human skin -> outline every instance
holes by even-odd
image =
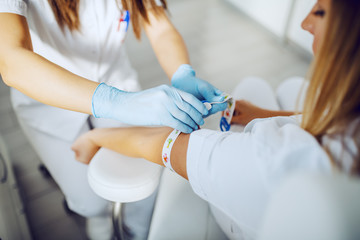
[[[180,65],[185,64],[190,64],[189,56],[184,40],[169,19],[166,14],[163,8],[159,7],[159,11],[163,12],[159,16],[155,16],[153,10],[149,11],[148,18],[149,16],[149,23],[142,22],[143,27],[158,60],[167,75],[170,80]]]
[[[233,116],[231,122],[231,124],[237,124],[245,126],[246,125],[251,121],[257,118],[265,118],[277,116],[290,116],[295,114],[294,112],[288,111],[277,111],[261,108],[245,100],[236,100],[236,102]]]
[[[302,28],[306,31],[313,35],[314,39],[313,40],[313,52],[315,56],[323,39],[326,28],[326,24],[327,14],[329,12],[331,3],[330,0],[318,0],[310,12],[307,16],[303,21],[301,25]]]
[[[107,148],[122,154],[125,155],[136,158],[143,158],[154,163],[164,166],[162,160],[162,147],[166,139],[173,129],[164,127],[155,128],[137,127],[131,128],[103,128],[95,129],[84,134],[77,139],[72,145],[72,149],[75,153],[75,156],[77,160],[83,163],[88,164],[96,153],[101,147]],[[173,169],[180,175],[188,180],[186,168],[186,153],[190,135],[188,134],[181,133],[175,141],[172,149],[170,158]]]
[[[145,128],[136,127],[132,128],[98,129],[95,129],[79,137],[74,143],[72,147],[76,155],[76,159],[86,164],[88,164],[100,147],[104,147],[122,154],[132,157],[136,157],[143,158],[160,165],[164,166],[162,162],[162,148],[165,141],[172,129],[168,128]],[[314,53],[316,56],[316,51],[321,43],[325,29],[325,16],[330,7],[330,0],[319,0],[309,14],[302,23],[302,27],[314,36]],[[187,160],[186,157],[190,136],[190,134],[181,133],[174,143],[170,157],[172,166],[175,171],[186,179],[188,179],[186,167]],[[271,117],[271,114],[277,113],[274,111],[262,112],[263,109],[257,107],[251,104],[242,101],[240,106],[247,106],[250,110],[246,111],[261,111],[254,114],[259,115],[266,117]],[[240,122],[246,122],[237,115],[234,116],[234,120]],[[287,112],[289,115],[291,112]]]
[[[28,96],[40,102],[53,106],[65,109],[88,114],[92,114],[91,108],[92,97],[95,90],[99,83],[95,82],[72,73],[39,55],[34,52],[26,18],[17,14],[7,13],[0,13],[0,73],[5,84],[18,90]],[[149,23],[143,22],[142,24],[154,50],[155,54],[164,70],[170,78],[181,64],[189,64],[189,59],[187,49],[181,36],[170,21],[162,8],[163,13],[156,17],[153,11],[148,11]]]

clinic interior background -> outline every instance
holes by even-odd
[[[191,62],[199,77],[210,82],[223,91],[230,93],[242,78],[250,76],[258,76],[268,81],[274,89],[287,78],[293,76],[306,76],[312,56],[311,50],[312,38],[310,34],[302,30],[300,26],[302,21],[315,2],[314,0],[198,0],[169,0],[169,6],[172,21],[184,38],[189,51]],[[167,83],[167,78],[157,62],[148,41],[144,38],[141,43],[135,41],[132,34],[128,39],[127,43],[130,59],[138,72],[143,89]],[[218,115],[207,120],[205,127],[216,129],[218,124]]]
[[[191,62],[199,77],[210,82],[223,91],[230,93],[241,79],[248,76],[256,76],[266,79],[274,88],[288,77],[297,76],[306,76],[311,58],[311,36],[300,29],[300,23],[315,1],[313,0],[168,0],[171,19],[184,38],[190,54]],[[25,216],[31,233],[35,239],[85,239],[83,220],[66,214],[62,205],[63,195],[51,179],[45,178],[38,169],[40,162],[36,155],[21,131],[11,107],[9,99],[9,89],[1,81],[0,90],[0,134],[4,141],[11,160],[11,164],[15,174],[14,181],[18,187],[23,205],[20,212]],[[165,74],[161,69],[151,48],[144,34],[141,42],[137,42],[131,33],[127,38],[126,42],[130,59],[134,67],[138,72],[140,81],[143,89],[169,83]],[[207,118],[205,127],[214,129],[218,129],[218,123],[219,115]],[[0,224],[5,220],[10,219],[6,212],[2,212]],[[0,193],[0,205],[5,202],[5,195]]]

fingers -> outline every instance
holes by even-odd
[[[220,111],[224,111],[227,107],[227,102],[223,102],[225,103],[216,104],[212,104],[212,108],[210,110],[209,115],[214,114]]]
[[[194,131],[195,127],[190,127],[190,126],[186,124],[182,121],[171,115],[167,121],[167,125],[172,128],[176,129],[184,133],[190,133]]]
[[[193,130],[197,130],[198,129],[198,125],[203,125],[204,123],[203,117],[201,113],[200,113],[189,104],[186,102],[180,101],[182,102],[176,102],[176,104],[174,104],[173,109],[170,111],[172,116],[176,119],[180,121],[188,126]]]
[[[203,80],[200,80],[202,81],[198,84],[202,86],[198,86],[198,90],[205,100],[211,102],[221,102],[224,100],[224,96],[221,95],[223,92],[218,89],[209,83]]]
[[[198,111],[201,115],[206,115],[208,114],[208,110],[206,108],[203,103],[194,96],[188,93],[184,92],[180,90],[176,90],[180,97],[179,102],[185,102],[190,105],[193,109]],[[191,112],[191,116],[192,116],[196,113]],[[180,106],[182,105],[178,104],[179,107],[182,107]]]
[[[88,137],[91,132],[91,131],[82,135],[76,139],[74,143],[72,144],[71,149],[74,151],[76,160],[85,164],[89,164],[94,155],[96,154],[100,147],[93,144]]]
[[[242,115],[237,115],[239,116],[233,116],[232,121],[231,119],[231,124],[239,124],[244,126],[248,124],[251,121]]]
[[[214,96],[209,97],[209,101],[207,98],[207,101],[214,102],[223,102],[224,100],[224,96],[218,96],[212,95]]]
[[[73,150],[75,154],[75,158],[76,160],[85,164],[89,164],[89,163],[91,159],[91,158],[88,157],[86,152],[85,152],[81,149],[82,148],[76,145],[74,145],[70,148]]]
[[[220,90],[216,88],[215,89],[215,95],[219,96],[223,94],[224,93]]]
[[[196,125],[202,125],[204,124],[203,115],[190,105],[189,103],[185,102],[180,102],[182,103],[177,103],[177,107],[183,112],[190,118],[194,121]]]
[[[183,132],[189,133],[198,128],[197,126],[204,123],[201,113],[191,105],[183,99],[178,90],[171,88],[165,88],[168,95],[170,101],[165,101],[165,105],[169,114],[166,120],[166,125],[177,129]],[[198,100],[189,94],[183,93],[185,99],[194,101],[194,98],[197,102]]]
[[[223,102],[225,103],[215,104],[210,105],[213,107],[209,110],[209,114],[203,117],[205,118],[218,112],[222,112],[227,108],[227,102]],[[223,112],[222,114],[223,117]]]
[[[172,111],[171,112],[172,117],[191,128],[193,130],[197,130],[198,123],[197,123],[187,114],[183,111],[179,109],[178,110]],[[180,130],[179,128],[178,130]]]
[[[188,133],[198,129],[198,125],[204,125],[203,115],[200,111],[207,113],[208,111],[202,103],[196,98],[190,94],[173,89],[173,101],[168,110],[174,119],[179,122],[175,123],[173,120],[171,124],[175,124],[178,130]]]

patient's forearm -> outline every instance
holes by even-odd
[[[132,127],[134,128],[113,128],[95,129],[90,132],[88,136],[91,141],[96,145],[100,147],[104,147],[130,157],[134,157],[143,158],[155,163],[163,166],[162,157],[162,149],[166,139],[173,129],[161,127],[161,128]],[[180,134],[173,146],[172,152],[170,157],[173,169],[180,175],[187,179],[186,166],[186,155],[189,138],[189,134]]]

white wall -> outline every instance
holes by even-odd
[[[227,0],[237,7],[243,12],[261,24],[277,36],[284,39],[288,39],[295,43],[307,51],[311,53],[312,38],[310,34],[301,29],[301,23],[311,9],[316,0]]]
[[[290,22],[288,32],[286,37],[300,46],[310,52],[312,52],[312,42],[313,38],[311,34],[307,32],[304,31],[301,27],[301,23],[303,20],[305,18],[312,8],[316,1],[317,0],[297,0],[295,3],[295,7],[290,19]]]
[[[266,27],[280,37],[282,37],[286,26],[286,21],[288,17],[288,12],[289,12],[292,0],[227,0],[232,3],[239,8],[248,15]]]

